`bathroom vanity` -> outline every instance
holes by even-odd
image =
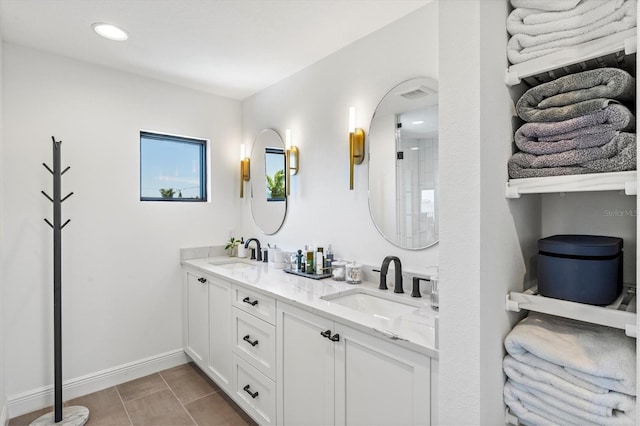
[[[437,422],[437,382],[438,368],[437,331],[438,316],[430,307],[427,299],[411,298],[409,293],[399,294],[378,290],[377,283],[368,282],[352,285],[327,279],[318,280],[292,275],[263,263],[229,257],[182,259],[184,283],[184,349],[188,356],[258,423],[267,425],[394,424],[428,425]]]

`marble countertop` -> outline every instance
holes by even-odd
[[[434,358],[438,359],[437,340],[438,313],[432,310],[429,304],[429,298],[412,298],[409,293],[395,294],[392,288],[386,291],[378,290],[378,283],[364,281],[356,285],[333,280],[329,278],[317,280],[287,273],[281,269],[274,268],[271,264],[224,256],[187,259],[181,261],[182,265],[191,269],[216,276],[266,295],[359,330],[392,340],[399,345]],[[413,304],[417,302],[420,306],[411,312],[391,319],[381,318],[324,300],[322,296],[331,295],[352,290],[357,287],[366,288],[376,292],[383,292],[386,296],[401,299],[406,299]],[[230,263],[249,262],[253,267],[244,267],[234,268]]]

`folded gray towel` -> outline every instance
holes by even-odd
[[[636,135],[631,133],[620,133],[608,143],[600,147],[578,149],[552,154],[538,156],[521,152],[514,153],[508,161],[508,170],[510,178],[521,178],[555,176],[636,170]]]
[[[608,106],[612,100],[627,101],[632,102],[635,96],[635,79],[626,71],[615,68],[601,68],[564,76],[546,83],[541,84],[530,89],[521,96],[516,105],[516,111],[523,120],[530,122],[546,122],[561,121],[576,117],[600,110]]]
[[[619,131],[633,131],[635,127],[635,118],[629,109],[622,105],[613,102],[604,109],[564,121],[544,123],[536,122],[525,123],[515,132],[515,145],[523,152],[538,155],[557,153],[575,149],[581,149],[605,145],[615,137]]]

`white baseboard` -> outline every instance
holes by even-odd
[[[7,405],[6,403],[2,406],[2,410],[0,414],[0,425],[5,426],[7,426],[9,418],[7,413],[8,411]]]
[[[82,396],[173,367],[186,363],[190,361],[182,349],[179,349],[118,366],[65,381],[63,385],[63,397],[65,401]],[[52,385],[8,397],[8,413],[11,418],[54,405],[54,390]],[[3,410],[5,416],[7,410]]]

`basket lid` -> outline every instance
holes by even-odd
[[[585,256],[612,256],[618,254],[621,250],[623,246],[623,240],[617,237],[586,235],[555,235],[538,240],[538,247],[539,251],[562,255]]]

